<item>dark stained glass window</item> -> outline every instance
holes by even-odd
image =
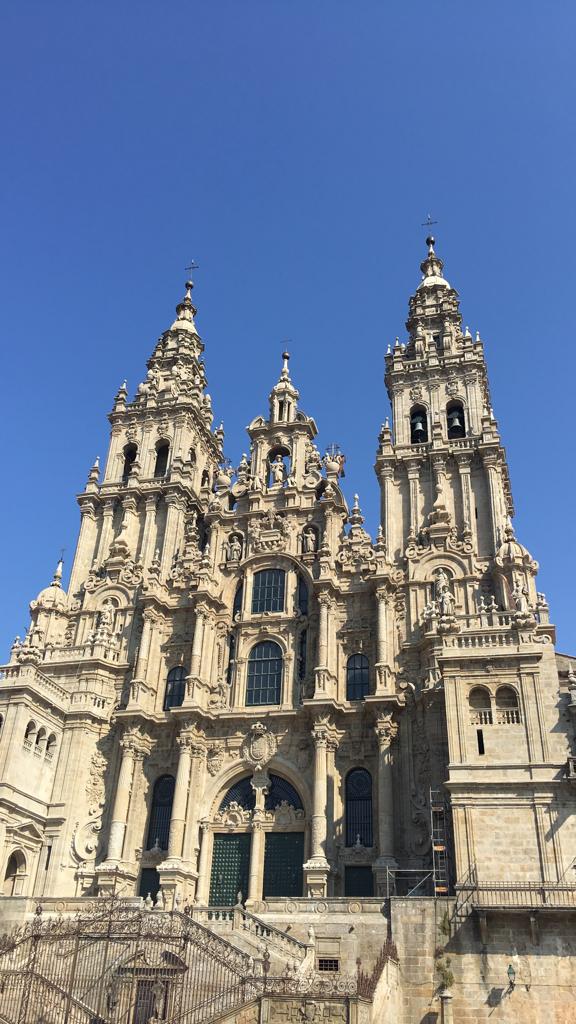
[[[369,664],[368,659],[365,655],[357,653],[350,656],[347,663],[346,696],[348,701],[362,700],[369,693]]]
[[[185,689],[186,669],[182,666],[175,666],[168,672],[164,701],[164,710],[174,707],[178,707],[182,705],[185,693]]]
[[[257,614],[267,612],[280,612],[284,610],[285,577],[285,571],[278,569],[267,569],[254,574],[253,581],[252,604],[252,613]]]
[[[370,773],[361,767],[350,771],[346,778],[346,846],[350,847],[359,844],[365,847],[373,846],[372,801],[372,779]]]
[[[279,704],[281,697],[283,662],[282,651],[279,645],[273,641],[265,641],[254,646],[249,656],[248,667],[246,701],[247,706]]]
[[[163,850],[168,850],[168,843],[175,783],[174,777],[170,775],[163,775],[157,779],[154,786],[150,815],[146,848],[151,849],[156,845]]]

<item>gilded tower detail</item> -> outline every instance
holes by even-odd
[[[393,413],[379,431],[375,468],[380,487],[380,524],[375,539],[368,534],[357,494],[349,506],[344,493],[345,456],[333,446],[323,453],[316,445],[316,421],[301,409],[286,351],[264,415],[250,421],[247,450],[235,468],[224,455],[224,428],[215,429],[190,281],[132,399],[123,383],[110,414],[110,442],[104,466],[96,460],[80,496],[80,533],[67,592],[62,585],[62,564],[31,606],[27,636],[16,639],[0,682],[0,880],[5,921],[23,920],[36,904],[104,896],[147,900],[170,912],[186,906],[215,922],[214,908],[239,908],[284,931],[289,923],[320,969],[339,971],[343,959],[362,953],[367,963],[383,905],[417,896],[435,900],[473,893],[485,942],[489,931],[486,907],[501,914],[507,892],[559,892],[571,869],[576,839],[574,808],[576,678],[566,657],[556,654],[546,599],[536,586],[538,564],[515,537],[508,467],[491,402],[482,339],[463,328],[458,299],[429,237],[419,285],[410,300],[406,337],[387,350],[384,377]],[[532,895],[523,905],[532,916],[542,907]],[[499,891],[498,907],[483,898]]]

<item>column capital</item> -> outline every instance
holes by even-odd
[[[151,738],[147,736],[138,728],[129,727],[120,740],[120,745],[125,755],[129,754],[133,757],[144,757],[150,753],[153,744]]]
[[[378,741],[379,749],[383,750],[390,746],[392,742],[395,738],[398,732],[398,725],[393,719],[392,714],[383,714],[379,714],[375,722],[374,729]]]
[[[456,451],[455,454],[457,464],[459,469],[466,471],[470,469],[472,458],[471,454],[464,452],[460,452]]]
[[[486,451],[482,453],[482,457],[484,465],[488,468],[497,468],[498,464],[498,453],[495,451]]]

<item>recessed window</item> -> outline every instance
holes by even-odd
[[[154,478],[160,478],[165,476],[167,471],[170,447],[169,442],[166,441],[161,443],[157,447],[157,452],[154,470]]]
[[[249,656],[248,667],[246,701],[247,706],[280,704],[281,696],[283,661],[282,650],[275,641],[265,641],[254,646]]]
[[[483,729],[477,729],[477,739],[478,755],[485,755],[485,750],[483,733]]]
[[[170,775],[163,775],[156,780],[153,792],[148,831],[146,848],[151,849],[156,846],[162,850],[168,850],[168,845],[175,781],[174,777]]]
[[[372,795],[372,777],[366,769],[356,768],[349,772],[346,778],[345,788],[346,800],[346,847],[358,846],[369,847],[373,846]]]
[[[426,410],[421,406],[417,406],[412,409],[410,416],[411,438],[411,444],[417,444],[428,442],[428,427]]]
[[[278,569],[269,569],[255,573],[253,579],[252,614],[260,614],[266,612],[282,612],[284,608],[285,582],[285,571]]]
[[[125,445],[123,451],[124,457],[124,461],[122,477],[123,482],[126,483],[131,473],[133,465],[137,457],[137,446],[132,443]]]
[[[350,656],[347,663],[346,686],[346,698],[350,701],[355,701],[364,699],[369,691],[369,665],[368,658],[362,654],[358,653]]]
[[[463,406],[461,402],[452,402],[448,404],[446,412],[447,421],[448,439],[454,439],[463,438],[466,436],[464,412]]]
[[[166,686],[164,701],[164,710],[181,706],[183,702],[185,694],[185,689],[186,669],[182,666],[175,666],[168,672]]]

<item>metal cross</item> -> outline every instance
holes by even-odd
[[[190,265],[188,265],[185,269],[188,274],[189,277],[191,277],[193,270],[198,269],[199,265],[196,263],[194,259],[192,259]]]
[[[433,225],[439,223],[435,220],[433,220],[430,213],[428,213],[427,218],[425,222],[423,222],[421,226],[429,227]]]

